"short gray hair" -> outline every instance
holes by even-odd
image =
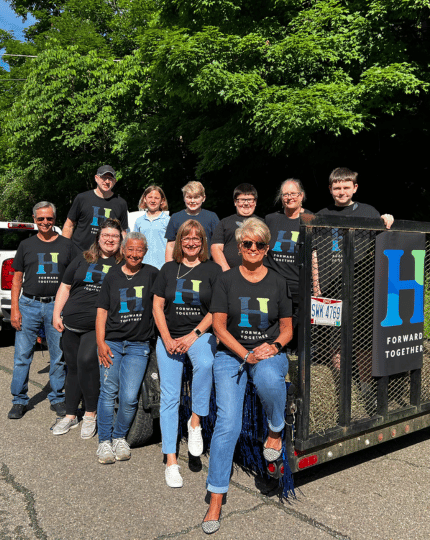
[[[266,224],[260,219],[252,217],[243,221],[239,228],[235,232],[235,236],[237,244],[240,244],[247,235],[256,237],[267,244],[269,244],[271,237],[270,231]]]
[[[33,216],[36,217],[36,213],[39,209],[48,207],[52,208],[54,215],[54,219],[56,216],[56,208],[54,204],[50,202],[46,201],[42,201],[38,203],[33,207]]]
[[[125,236],[120,247],[124,250],[127,244],[128,240],[139,240],[143,241],[145,250],[146,252],[148,249],[148,247],[146,238],[144,234],[140,232],[128,232]]]

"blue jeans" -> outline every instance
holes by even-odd
[[[167,454],[176,453],[178,433],[179,409],[183,367],[183,363],[185,359],[185,354],[170,355],[167,351],[161,338],[158,338],[156,349],[160,380],[161,393],[160,400],[160,424],[162,436],[162,453]],[[207,416],[209,412],[209,404],[213,378],[212,370],[216,348],[216,339],[214,335],[207,333],[197,339],[186,353],[189,357],[193,367],[192,394],[192,411],[200,416]]]
[[[139,392],[147,366],[150,349],[148,342],[139,342],[121,341],[117,342],[105,340],[114,355],[111,359],[113,363],[109,368],[100,365],[100,392],[97,410],[97,417],[99,442],[110,441],[114,438],[125,438],[132,423],[137,408]],[[115,425],[113,424],[115,401],[118,396],[119,403]]]
[[[22,296],[19,300],[19,307],[22,317],[21,331],[16,331],[15,338],[14,369],[11,385],[11,392],[13,396],[12,403],[26,405],[30,399],[27,394],[30,365],[33,359],[33,351],[39,329],[44,324],[45,331],[50,357],[50,367],[49,374],[51,390],[48,395],[51,404],[56,404],[65,400],[64,387],[66,372],[60,343],[61,335],[52,325],[54,302],[44,303]]]
[[[240,359],[232,353],[227,351],[218,351],[215,358],[214,367],[214,377],[216,393],[217,411],[217,418],[211,442],[207,489],[213,493],[226,493],[228,490],[234,451],[242,426],[243,407],[244,397],[248,376],[252,379],[267,416],[269,428],[276,433],[282,431],[285,421],[286,388],[285,379],[288,372],[288,358],[284,352],[275,356],[261,361],[256,364],[245,364],[245,368],[239,376],[238,371]]]

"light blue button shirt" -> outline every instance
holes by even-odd
[[[143,260],[144,263],[149,264],[159,269],[160,269],[165,262],[165,253],[167,241],[165,237],[166,230],[170,217],[167,212],[163,211],[161,214],[152,220],[148,219],[146,212],[136,220],[134,227],[134,232],[140,232],[144,234],[147,240],[148,246],[148,251]]]

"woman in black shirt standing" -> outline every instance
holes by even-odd
[[[127,460],[131,458],[130,448],[125,438],[135,415],[138,401],[138,395],[145,372],[150,351],[149,340],[154,336],[154,324],[152,312],[152,297],[151,290],[159,269],[142,262],[147,250],[147,240],[141,232],[128,232],[121,246],[125,264],[112,270],[105,279],[96,303],[97,307],[96,332],[100,370],[100,395],[98,405],[98,430],[99,444],[97,452],[98,460],[101,464],[113,463],[119,460]],[[118,397],[118,412],[114,423],[114,406]]]
[[[234,450],[241,431],[244,397],[248,376],[252,379],[268,418],[269,435],[264,444],[264,456],[267,461],[274,461],[280,456],[282,449],[281,432],[285,423],[286,384],[285,377],[288,372],[288,358],[282,350],[292,337],[291,301],[285,280],[277,273],[262,264],[268,249],[270,233],[266,225],[256,218],[249,218],[236,230],[236,237],[243,264],[222,274],[218,279],[213,292],[210,310],[213,315],[213,329],[220,342],[214,363],[214,375],[217,405],[217,418],[211,442],[207,488],[211,493],[210,506],[202,524],[203,531],[208,534],[215,532],[220,526],[219,520],[223,495],[228,490]]]
[[[167,466],[165,472],[166,483],[170,487],[182,487],[182,481],[176,456],[178,432],[178,416],[183,365],[186,353],[190,359],[193,366],[192,399],[192,415],[188,422],[188,448],[191,455],[198,456],[203,452],[203,443],[200,424],[200,416],[208,416],[210,395],[212,386],[212,368],[216,346],[215,336],[207,331],[212,325],[212,316],[209,310],[213,286],[216,279],[222,272],[221,267],[208,259],[208,250],[205,232],[201,224],[195,220],[188,220],[179,227],[173,251],[173,261],[167,262],[161,269],[153,288],[154,296],[153,307],[155,321],[161,337],[157,341],[157,357],[161,386],[160,421],[162,436],[162,452],[167,455]]]
[[[92,246],[86,251],[75,258],[67,268],[57,294],[53,315],[53,322],[55,329],[62,333],[62,347],[68,370],[65,386],[66,406],[66,416],[51,429],[54,435],[64,434],[79,424],[77,413],[79,403],[83,395],[86,410],[81,427],[81,437],[85,439],[93,437],[96,430],[96,415],[99,392],[99,371],[95,330],[96,310],[96,300],[105,276],[111,267],[123,260],[119,250],[122,230],[119,220],[107,219],[102,223]]]

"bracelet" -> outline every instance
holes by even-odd
[[[244,357],[242,362],[239,367],[239,373],[243,371],[244,366],[248,358],[253,352],[254,351],[250,351],[246,353],[245,357]]]

